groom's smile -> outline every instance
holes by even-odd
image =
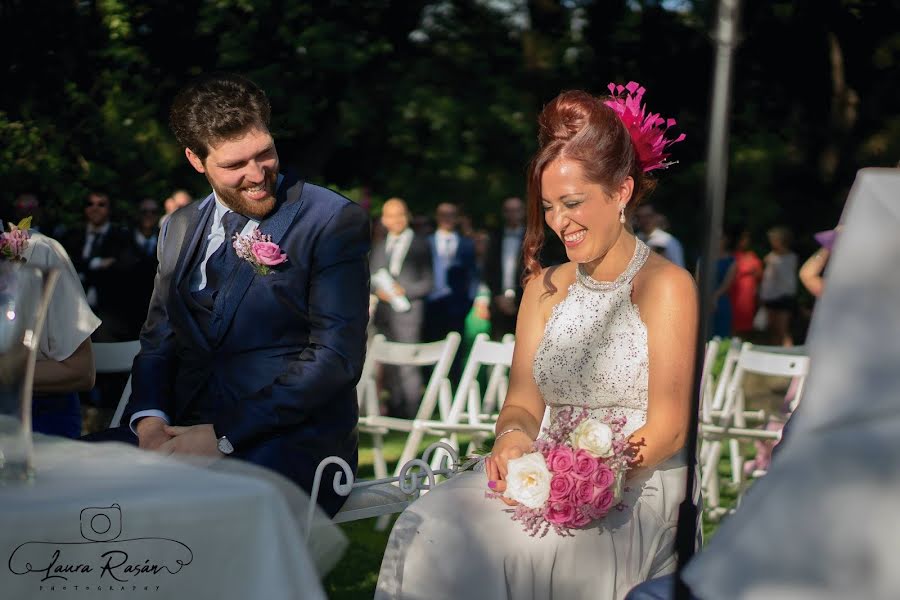
[[[188,153],[189,160],[198,172],[204,173],[220,200],[231,209],[253,219],[260,220],[268,215],[274,207],[279,161],[273,138],[265,128],[254,127],[239,136],[210,145],[209,153],[204,161],[192,153]]]

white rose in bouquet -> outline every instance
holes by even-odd
[[[571,433],[569,440],[575,450],[583,449],[598,457],[606,458],[612,456],[613,452],[613,433],[610,427],[604,423],[593,419],[586,419],[579,424]]]
[[[508,461],[507,488],[504,494],[507,498],[514,500],[529,508],[537,509],[542,507],[549,498],[551,474],[543,456],[540,452],[533,452]]]

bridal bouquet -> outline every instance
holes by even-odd
[[[533,452],[508,461],[507,488],[503,496],[518,502],[512,519],[522,523],[527,534],[544,537],[551,527],[560,535],[571,535],[570,529],[584,526],[594,520],[602,518],[621,500],[622,482],[629,465],[627,437],[622,433],[626,418],[601,420],[590,416],[586,410],[576,415],[570,407],[561,410],[545,435],[534,442]]]

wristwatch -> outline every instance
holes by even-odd
[[[222,435],[217,441],[217,447],[219,451],[226,455],[230,455],[234,450],[233,446],[226,436]]]

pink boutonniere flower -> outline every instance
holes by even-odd
[[[271,236],[263,234],[257,228],[247,235],[235,234],[233,240],[233,246],[238,256],[252,265],[258,275],[269,275],[275,266],[282,264],[288,260],[287,255],[282,252],[279,245],[271,241]]]
[[[18,262],[24,262],[23,254],[28,246],[30,236],[28,231],[31,225],[32,218],[28,217],[22,220],[17,224],[9,223],[9,231],[0,233],[0,257],[7,260]],[[2,231],[2,226],[0,226],[0,231]]]

